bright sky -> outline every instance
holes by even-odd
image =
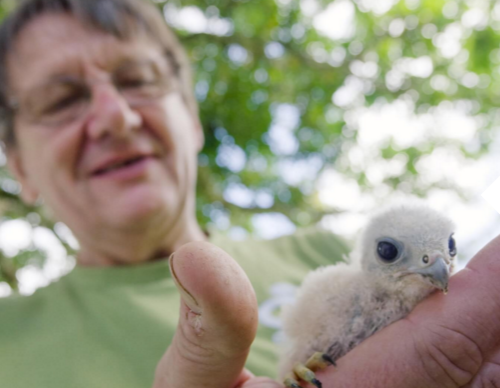
[[[388,161],[381,158],[378,152],[379,146],[389,139],[402,147],[417,146],[431,138],[447,139],[451,142],[458,140],[467,146],[475,142],[475,135],[479,126],[469,117],[464,117],[462,113],[449,108],[437,109],[431,118],[426,115],[417,116],[400,104],[396,103],[378,107],[374,106],[359,115],[358,142],[349,148],[340,158],[339,163],[366,171],[368,179],[376,188],[372,193],[362,193],[356,181],[339,173],[333,168],[326,170],[319,179],[319,197],[322,202],[343,212],[339,215],[326,217],[321,224],[337,233],[347,236],[354,236],[365,222],[370,211],[394,198],[408,197],[404,192],[395,192],[388,196],[389,190],[381,183],[383,178],[398,173],[405,163],[405,158]],[[500,148],[500,132],[492,136],[497,139],[491,153],[476,161],[467,160],[453,147],[439,146],[417,165],[420,181],[425,184],[452,179],[471,199],[465,200],[451,190],[434,189],[429,192],[427,200],[429,205],[447,214],[457,225],[456,235],[462,267],[483,246],[495,236],[500,234],[500,178],[500,166],[495,158]]]

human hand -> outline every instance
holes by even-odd
[[[369,338],[346,355],[337,361],[337,367],[331,367],[316,374],[324,387],[347,388],[459,388],[500,387],[500,235],[477,254],[465,269],[452,277],[449,284],[450,294],[436,293],[418,305],[407,318],[396,322]]]
[[[271,379],[254,377],[250,372],[244,370],[244,365],[256,332],[258,319],[258,309],[254,291],[246,275],[240,267],[227,253],[211,244],[204,242],[195,242],[183,246],[170,258],[170,269],[181,295],[180,317],[176,333],[170,346],[157,366],[153,388],[184,388],[188,387],[221,388],[277,388],[282,386]]]

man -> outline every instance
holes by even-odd
[[[210,243],[194,217],[196,157],[204,142],[191,89],[185,55],[152,6],[141,0],[27,0],[0,29],[0,100],[6,123],[5,140],[10,169],[22,185],[22,199],[31,204],[40,197],[57,218],[69,225],[81,244],[76,271],[31,297],[2,300],[0,304],[0,376],[7,387],[155,387],[242,387],[269,388],[280,385],[267,378],[253,377],[243,367],[257,327],[257,305],[252,287],[261,303],[270,284],[281,280],[298,281],[308,269],[339,256],[344,248],[335,238],[319,233],[291,237],[273,242],[237,244],[212,236],[209,240],[229,252],[237,261]],[[449,296],[436,295],[420,305],[408,319],[394,324],[362,344],[319,378],[335,387],[442,387],[479,386],[481,381],[500,381],[495,364],[500,356],[500,289],[498,285],[500,241],[498,237],[473,260],[469,269],[451,280]],[[268,333],[260,326],[246,366],[261,374],[274,369]],[[178,306],[175,286],[183,298]]]

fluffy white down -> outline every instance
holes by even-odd
[[[296,302],[292,305],[285,307],[282,314],[283,326],[287,341],[283,348],[279,371],[281,377],[289,374],[294,364],[298,362],[304,363],[315,352],[327,353],[334,359],[339,358],[372,334],[391,323],[407,315],[418,303],[436,289],[418,276],[408,276],[398,280],[394,276],[394,271],[381,264],[376,257],[376,245],[374,241],[381,236],[391,236],[403,242],[408,252],[407,265],[413,265],[427,252],[438,252],[448,259],[453,260],[448,254],[448,239],[453,230],[453,224],[447,217],[419,203],[404,206],[392,207],[376,214],[370,221],[358,241],[358,246],[353,250],[348,262],[320,268],[308,274],[298,292]]]
[[[383,279],[374,278],[359,270],[358,266],[341,263],[334,266],[322,267],[308,275],[299,291],[296,303],[283,309],[283,329],[288,340],[283,349],[279,370],[279,375],[283,377],[290,372],[294,364],[298,362],[304,363],[314,352],[337,353],[333,358],[339,358],[379,329],[405,316],[421,300],[434,291],[432,287],[417,281],[409,281],[403,288],[401,284],[389,284]],[[335,342],[337,350],[328,350]],[[372,324],[367,326],[367,320]]]
[[[343,306],[338,306],[339,302],[352,300],[356,290],[352,286],[361,275],[359,269],[354,266],[350,266],[345,263],[340,263],[334,266],[322,267],[308,274],[298,292],[297,299],[293,305],[286,306],[283,310],[283,328],[287,339],[280,362],[280,376],[284,377],[296,362],[305,362],[316,350],[311,350],[316,342],[325,344],[329,342],[333,327],[340,328],[344,325],[345,315],[341,313]],[[331,300],[332,295],[341,295],[342,297]]]

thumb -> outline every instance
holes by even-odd
[[[240,383],[244,375],[243,368],[257,329],[257,304],[254,291],[246,275],[241,268],[227,253],[211,244],[204,242],[197,242],[184,245],[170,257],[170,269],[181,295],[180,317],[177,329],[172,342],[157,368],[154,388],[168,388],[203,387],[231,388]]]

